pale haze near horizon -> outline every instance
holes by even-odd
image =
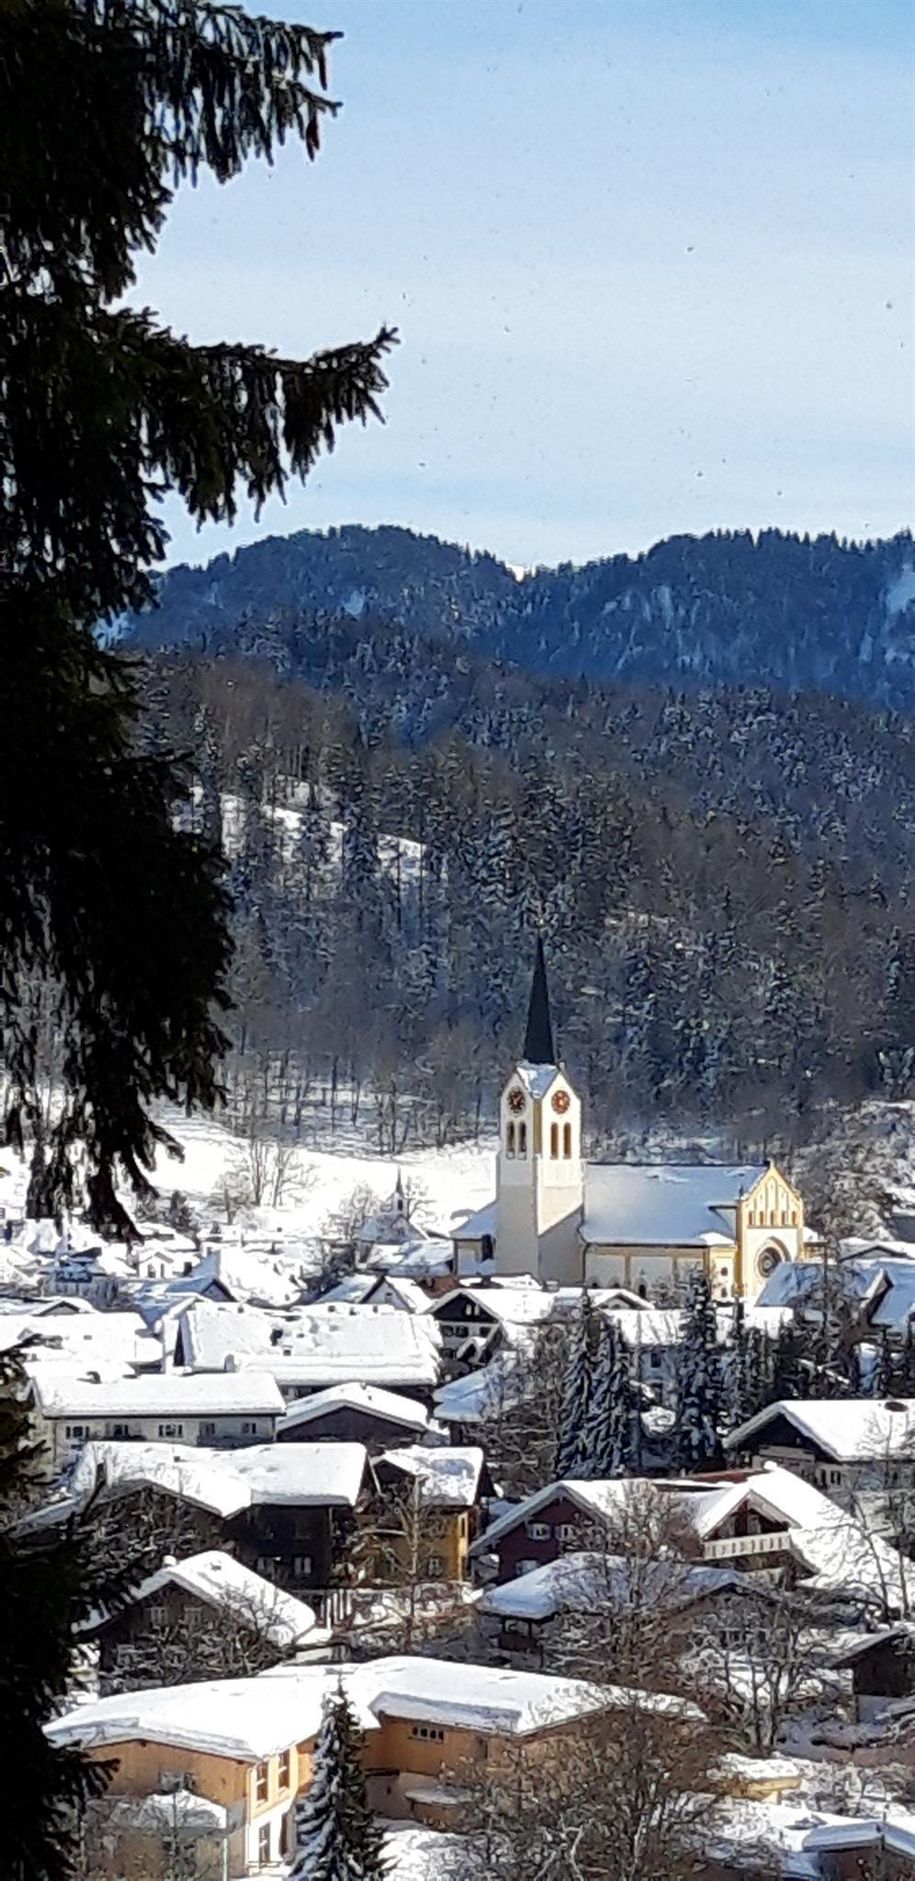
[[[254,515],[242,500],[237,525],[193,528],[177,501],[167,503],[171,561],[199,561],[271,534],[352,523],[396,523],[482,548],[522,567],[641,550],[667,534],[765,526],[870,538],[911,526],[913,418],[913,10],[890,0],[506,0],[330,0],[320,10],[295,3],[265,10],[345,32],[332,54],[331,93],[344,101],[313,166],[295,145],[221,189],[208,178],[178,194],[155,257],[142,259],[134,299],[195,341],[254,340],[294,358],[398,326],[382,426],[348,427],[308,481]]]

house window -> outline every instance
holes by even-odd
[[[550,1129],[550,1154],[553,1159],[557,1158],[559,1154],[559,1125],[553,1122]]]
[[[576,1529],[574,1524],[566,1522],[559,1525],[557,1532],[558,1539],[561,1541],[568,1541],[574,1538],[576,1534]]]
[[[525,1620],[509,1618],[505,1620],[503,1627],[504,1633],[508,1635],[529,1636],[529,1625]]]
[[[543,1540],[549,1539],[552,1531],[550,1525],[540,1522],[529,1522],[526,1526],[526,1533],[530,1539]]]
[[[82,1425],[65,1425],[65,1434],[68,1439],[81,1439],[85,1437],[86,1433],[86,1427]]]
[[[216,1433],[216,1424],[212,1421],[205,1421],[200,1423],[199,1430],[199,1435],[203,1438],[215,1437]]]
[[[517,1564],[515,1572],[518,1578],[538,1568],[541,1564],[536,1560],[529,1558],[523,1558]]]
[[[278,1767],[278,1787],[285,1790],[289,1788],[291,1776],[291,1753],[288,1749],[280,1753]]]
[[[270,1863],[272,1855],[271,1843],[272,1839],[272,1826],[268,1823],[261,1826],[258,1833],[258,1863],[264,1867]]]
[[[509,1122],[507,1126],[506,1137],[506,1152],[509,1157],[514,1157],[516,1152],[516,1139],[515,1126],[513,1122]]]
[[[572,1154],[572,1131],[570,1123],[566,1123],[563,1127],[563,1155],[565,1159],[570,1159]]]
[[[276,1563],[277,1557],[260,1555],[256,1557],[255,1566],[257,1573],[269,1579]]]
[[[657,1349],[652,1349],[649,1354],[649,1368],[655,1370],[661,1369],[662,1361],[661,1353]]]
[[[269,1794],[269,1761],[257,1762],[255,1773],[255,1796],[258,1803],[266,1802]]]
[[[158,1425],[158,1434],[159,1438],[179,1438],[184,1436],[184,1428],[183,1423],[173,1422]]]
[[[149,1608],[149,1619],[151,1627],[155,1630],[162,1630],[166,1626],[168,1616],[166,1607],[162,1605],[155,1605]]]
[[[523,1121],[519,1123],[517,1131],[518,1147],[518,1154],[520,1158],[525,1158],[527,1154],[527,1123]]]
[[[115,1423],[111,1428],[111,1434],[113,1439],[122,1439],[129,1437],[129,1425],[122,1423]]]
[[[313,1558],[309,1555],[294,1555],[292,1561],[292,1567],[293,1575],[299,1579],[310,1577],[313,1571]]]
[[[259,1429],[258,1422],[255,1420],[242,1421],[241,1428],[241,1434],[245,1436],[257,1436]]]
[[[444,1743],[444,1729],[426,1724],[418,1724],[410,1727],[410,1736],[414,1739]]]
[[[834,1486],[840,1484],[842,1479],[840,1470],[832,1469],[829,1472],[829,1479],[830,1485]]]
[[[432,1555],[428,1557],[426,1565],[427,1571],[427,1578],[432,1579],[437,1579],[442,1577],[444,1570],[444,1562],[442,1557],[438,1555]]]

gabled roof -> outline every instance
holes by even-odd
[[[804,1529],[834,1522],[837,1506],[819,1491],[786,1469],[768,1467],[758,1470],[713,1473],[680,1479],[614,1479],[587,1481],[565,1479],[549,1484],[513,1507],[477,1539],[470,1553],[487,1553],[503,1535],[534,1517],[540,1509],[561,1497],[580,1509],[586,1517],[611,1526],[624,1518],[640,1496],[648,1496],[653,1503],[666,1500],[701,1542],[708,1539],[742,1506],[749,1503],[771,1519]]]
[[[166,1373],[149,1373],[96,1383],[74,1375],[58,1362],[36,1364],[31,1373],[33,1389],[40,1410],[48,1417],[147,1417],[216,1416],[237,1413],[256,1415],[279,1414],[285,1407],[275,1377],[256,1369],[197,1373],[177,1370]]]
[[[173,1585],[263,1636],[283,1652],[306,1643],[316,1644],[315,1633],[323,1641],[330,1636],[317,1628],[315,1614],[311,1608],[221,1550],[207,1550],[180,1560],[165,1561],[160,1569],[148,1577],[132,1593],[129,1604],[137,1605]]]
[[[633,1596],[632,1563],[624,1557],[583,1552],[571,1552],[483,1592],[479,1611],[500,1616],[545,1620],[562,1611],[590,1611],[600,1604],[630,1608]],[[748,1591],[748,1576],[734,1569],[678,1561],[659,1561],[638,1567],[640,1594],[656,1608],[674,1610],[715,1593],[731,1590]]]
[[[435,1386],[439,1375],[439,1342],[437,1325],[424,1314],[411,1314],[390,1307],[325,1303],[274,1313],[251,1307],[196,1301],[181,1320],[183,1354],[194,1372],[223,1371],[227,1360],[269,1371],[280,1384],[319,1388],[356,1379],[381,1386]]]
[[[759,1412],[725,1439],[726,1449],[744,1449],[751,1438],[758,1438],[776,1419],[788,1421],[801,1438],[822,1451],[824,1456],[839,1462],[868,1461],[915,1453],[915,1400],[858,1398],[819,1400],[779,1400]]]
[[[145,1488],[157,1489],[226,1518],[252,1506],[285,1504],[300,1506],[355,1507],[368,1467],[367,1452],[362,1444],[328,1442],[255,1445],[228,1452],[176,1444],[108,1441],[87,1444],[78,1457],[68,1480],[68,1499],[81,1507],[99,1488],[116,1496]]]
[[[434,1448],[415,1445],[387,1450],[379,1461],[391,1465],[396,1469],[419,1480],[421,1501],[429,1507],[463,1509],[472,1507],[478,1499],[480,1480],[485,1461],[483,1449],[475,1446],[445,1446]]]
[[[139,1739],[251,1762],[315,1737],[320,1726],[324,1696],[343,1687],[363,1730],[374,1730],[387,1717],[518,1738],[609,1709],[640,1709],[698,1721],[702,1715],[694,1705],[670,1696],[503,1668],[416,1656],[380,1658],[369,1663],[279,1667],[255,1678],[220,1680],[119,1694],[82,1704],[46,1728],[53,1745],[111,1746]]]
[[[303,1427],[335,1410],[350,1409],[418,1431],[426,1431],[430,1422],[429,1414],[423,1405],[403,1395],[370,1385],[352,1381],[325,1389],[293,1403],[278,1424],[278,1434]]]
[[[739,1200],[751,1191],[767,1172],[768,1165],[741,1165],[607,1164],[587,1163],[585,1175],[585,1208],[581,1235],[590,1244],[653,1245],[705,1245],[732,1241],[735,1233],[734,1213]]]
[[[550,1318],[553,1312],[553,1295],[535,1285],[506,1288],[471,1283],[458,1285],[426,1302],[426,1310],[434,1319],[455,1300],[471,1298],[499,1324],[538,1324]]]

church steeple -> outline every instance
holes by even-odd
[[[538,935],[533,976],[528,1011],[523,1053],[523,1061],[538,1065],[552,1065],[556,1063],[542,935]]]

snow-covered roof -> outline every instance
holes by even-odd
[[[59,1362],[73,1370],[84,1366],[91,1368],[97,1359],[106,1361],[116,1357],[128,1366],[140,1368],[154,1366],[161,1362],[161,1346],[157,1338],[147,1331],[139,1313],[128,1311],[73,1316],[40,1314],[33,1308],[26,1308],[20,1313],[0,1316],[0,1350],[27,1343],[31,1354],[42,1363]]]
[[[430,1422],[429,1414],[423,1405],[403,1395],[356,1381],[349,1381],[322,1390],[292,1404],[277,1425],[278,1434],[307,1425],[338,1409],[351,1409],[419,1431],[426,1431]]]
[[[360,1665],[282,1666],[254,1678],[223,1680],[144,1690],[88,1701],[46,1727],[49,1738],[56,1745],[108,1746],[138,1738],[253,1762],[314,1737],[319,1729],[324,1696],[343,1686],[363,1729],[374,1729],[387,1717],[483,1733],[523,1736],[606,1709],[633,1706],[694,1718],[702,1716],[695,1707],[676,1699],[539,1674],[416,1656],[382,1658]]]
[[[249,1506],[277,1504],[353,1507],[358,1499],[367,1468],[367,1453],[361,1444],[327,1442],[254,1445],[227,1452],[169,1443],[104,1441],[86,1444],[76,1461],[68,1479],[68,1495],[79,1505],[101,1485],[111,1494],[124,1494],[145,1487],[158,1489],[226,1518]]]
[[[672,1348],[680,1345],[684,1336],[685,1316],[683,1310],[646,1307],[637,1309],[626,1307],[610,1307],[605,1315],[617,1329],[623,1342],[628,1349],[651,1348]]]
[[[71,1374],[58,1362],[36,1365],[31,1372],[33,1389],[41,1412],[48,1417],[94,1417],[215,1416],[236,1413],[265,1415],[280,1413],[285,1405],[275,1379],[265,1371],[255,1369],[212,1373],[195,1373],[184,1370],[158,1374],[150,1373],[97,1384]]]
[[[131,1605],[146,1600],[171,1585],[194,1596],[255,1630],[283,1651],[306,1642],[316,1629],[316,1617],[311,1608],[221,1550],[207,1550],[179,1560],[169,1561],[140,1584],[131,1596]]]
[[[811,1529],[792,1529],[788,1538],[789,1550],[805,1571],[804,1589],[834,1595],[876,1608],[882,1615],[887,1609],[897,1614],[911,1611],[915,1602],[915,1568],[891,1545],[837,1508],[832,1523]]]
[[[463,1220],[457,1220],[452,1229],[453,1238],[458,1241],[479,1241],[485,1236],[496,1237],[498,1225],[498,1203],[494,1200],[481,1208],[468,1214]]]
[[[773,1519],[804,1529],[833,1523],[838,1512],[835,1504],[792,1472],[778,1467],[756,1471],[723,1472],[683,1479],[615,1479],[584,1481],[567,1479],[551,1483],[514,1506],[475,1541],[471,1553],[487,1553],[504,1534],[535,1516],[540,1508],[561,1497],[573,1503],[586,1517],[611,1526],[638,1512],[640,1498],[647,1499],[648,1507],[657,1507],[662,1499],[701,1541],[707,1539],[742,1506],[748,1502]]]
[[[560,1075],[559,1067],[554,1064],[535,1064],[523,1059],[516,1067],[511,1081],[520,1083],[532,1100],[545,1098]]]
[[[475,1446],[446,1446],[431,1448],[415,1445],[387,1450],[380,1460],[420,1480],[420,1500],[430,1506],[437,1508],[471,1508],[478,1498],[480,1477],[485,1461],[483,1449]]]
[[[533,1285],[510,1288],[490,1286],[470,1282],[460,1284],[448,1292],[426,1301],[426,1310],[436,1314],[441,1310],[447,1315],[447,1307],[456,1300],[471,1298],[501,1324],[510,1325],[516,1324],[535,1325],[551,1318],[553,1311],[553,1296],[548,1292]],[[468,1334],[473,1330],[468,1324]]]
[[[379,1385],[435,1386],[439,1375],[439,1335],[435,1320],[382,1306],[321,1303],[276,1314],[233,1304],[196,1301],[182,1320],[182,1346],[187,1361],[195,1371],[221,1371],[229,1358],[270,1371],[281,1385],[319,1388],[356,1379]]]
[[[506,1363],[504,1353],[480,1369],[450,1381],[435,1392],[435,1417],[445,1422],[473,1424],[480,1423],[499,1408],[518,1402],[524,1394],[524,1378],[513,1362]]]
[[[399,1304],[403,1310],[418,1313],[426,1311],[430,1303],[430,1297],[418,1282],[406,1275],[393,1273],[370,1277],[369,1295],[387,1293],[394,1294],[394,1305]],[[439,1242],[438,1246],[440,1255],[442,1250]],[[364,1275],[360,1278],[368,1278]]]
[[[734,1210],[739,1199],[750,1192],[766,1173],[767,1165],[587,1164],[585,1175],[585,1208],[581,1234],[586,1242],[595,1244],[658,1245],[706,1245],[710,1234],[731,1241],[734,1233]]]
[[[725,1448],[745,1449],[750,1439],[764,1435],[767,1426],[780,1418],[792,1425],[801,1438],[817,1446],[827,1457],[844,1462],[908,1455],[915,1449],[915,1400],[858,1398],[818,1400],[779,1400],[766,1407],[725,1438]]]
[[[582,1551],[567,1554],[485,1591],[479,1603],[482,1613],[544,1621],[562,1610],[587,1612],[597,1605],[628,1607],[632,1600],[632,1565],[623,1556],[601,1555]],[[746,1589],[747,1577],[738,1570],[677,1562],[660,1561],[648,1564],[647,1580],[639,1567],[641,1590],[657,1609],[674,1609],[723,1590]]]

